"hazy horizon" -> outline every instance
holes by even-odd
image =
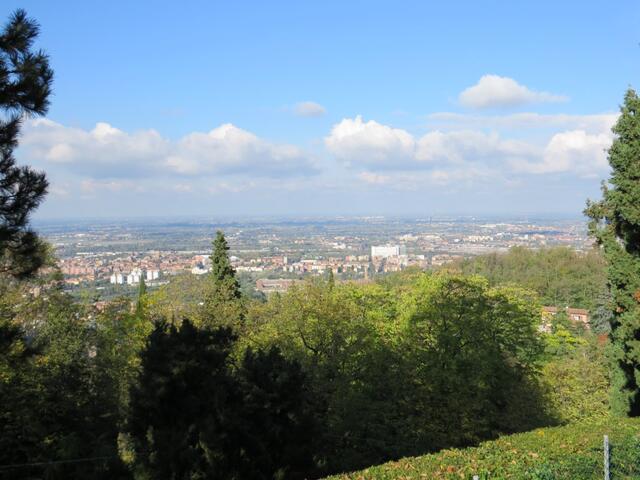
[[[220,221],[241,223],[248,221],[254,222],[259,221],[265,222],[284,221],[328,221],[377,219],[394,220],[418,220],[422,221],[431,220],[435,222],[443,221],[482,220],[541,221],[545,220],[556,221],[572,221],[589,220],[583,215],[575,215],[570,213],[522,212],[510,214],[490,213],[477,213],[451,212],[453,213],[437,213],[407,214],[401,215],[368,213],[343,215],[335,214],[277,214],[269,215],[251,214],[227,215],[223,214],[215,215],[185,215],[123,215],[89,216],[34,217],[32,221],[34,225],[71,221],[82,222],[108,222],[112,221],[135,222],[189,221],[208,222]]]

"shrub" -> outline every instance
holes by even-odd
[[[497,440],[486,442],[475,448],[445,450],[435,454],[403,459],[357,472],[330,477],[334,480],[357,479],[361,480],[422,479],[471,479],[474,474],[484,480],[513,479],[557,480],[594,480],[602,478],[603,466],[603,434],[609,435],[611,446],[611,479],[636,479],[640,477],[640,419],[620,418],[607,418],[594,422],[584,422],[568,426],[539,429],[530,432],[501,437]]]

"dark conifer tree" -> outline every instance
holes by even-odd
[[[142,370],[137,385],[132,389],[128,428],[141,478],[175,478],[241,479],[306,478],[312,465],[310,444],[314,437],[303,374],[299,365],[288,361],[276,350],[247,352],[239,369],[235,369],[231,357],[235,337],[229,328],[196,328],[186,319],[179,327],[159,324],[150,335],[147,347],[142,354]]]
[[[240,298],[241,296],[239,284],[235,277],[235,271],[230,262],[228,254],[229,247],[225,237],[222,231],[217,231],[215,240],[213,242],[213,251],[210,257],[212,266],[211,273],[213,283],[217,285],[226,287],[225,295],[229,298]]]
[[[25,166],[17,167],[13,152],[17,145],[21,122],[25,116],[46,114],[48,108],[53,76],[47,55],[41,51],[34,51],[32,47],[39,32],[39,25],[27,16],[25,10],[16,10],[0,34],[0,259],[0,271],[19,277],[31,274],[42,265],[44,258],[44,249],[36,234],[29,227],[29,217],[45,197],[48,185],[45,175]]]
[[[138,295],[139,299],[143,297],[146,293],[147,291],[146,284],[145,280],[143,276],[141,276],[140,279]]]
[[[179,328],[160,323],[150,335],[147,348],[142,354],[142,372],[137,386],[131,391],[129,429],[132,438],[138,467],[151,478],[231,478],[228,474],[232,467],[228,462],[228,453],[235,445],[235,409],[240,399],[237,387],[229,376],[228,359],[234,339],[229,329],[213,330],[196,328],[186,319]],[[208,437],[205,446],[203,437]]]
[[[334,274],[332,269],[329,269],[328,274],[328,278],[327,280],[329,289],[332,290],[335,286],[335,279]]]
[[[211,325],[238,325],[244,318],[245,311],[242,299],[241,289],[228,255],[229,247],[222,231],[217,231],[215,240],[213,242],[213,251],[210,257],[211,265],[210,282],[205,303],[205,322]]]
[[[139,317],[143,315],[144,311],[144,301],[147,290],[145,281],[143,276],[141,274],[138,293],[138,299],[136,305],[136,313]]]
[[[306,377],[299,363],[287,360],[275,346],[268,350],[246,350],[238,374],[243,395],[242,416],[242,444],[250,461],[245,462],[242,473],[244,478],[307,478],[314,468],[313,459],[313,446],[319,432],[317,421],[313,415],[309,392],[306,386]]]
[[[609,287],[612,295],[611,340],[612,345],[611,356],[614,364],[612,408],[615,412],[635,416],[640,415],[640,349],[638,345],[640,337],[640,99],[634,90],[630,89],[626,93],[619,118],[612,130],[617,136],[609,150],[608,157],[612,170],[608,183],[602,186],[603,198],[598,202],[588,202],[586,213],[590,218],[590,232],[602,247],[608,263],[607,271]]]

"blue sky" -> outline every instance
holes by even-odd
[[[51,109],[46,119],[26,124],[18,159],[49,172],[52,191],[38,213],[39,218],[92,216],[177,215],[535,213],[581,213],[586,198],[599,196],[599,184],[608,174],[605,151],[612,139],[610,129],[626,87],[637,86],[640,62],[640,6],[637,2],[367,1],[279,2],[80,2],[4,1],[0,10],[5,19],[14,8],[23,7],[43,25],[39,45],[49,53],[56,75]]]

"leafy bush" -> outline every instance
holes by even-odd
[[[609,396],[610,382],[605,353],[605,345],[598,344],[593,338],[590,343],[582,339],[587,344],[568,354],[551,358],[541,368],[541,380],[546,389],[547,407],[551,416],[561,423],[569,423],[592,418],[599,418],[606,417],[609,412]]]
[[[513,479],[558,480],[586,480],[603,478],[603,435],[609,435],[611,446],[611,476],[613,480],[640,478],[640,419],[618,418],[607,418],[596,422],[585,422],[568,426],[540,429],[529,432],[502,437],[496,440],[483,443],[475,448],[445,450],[435,454],[403,459],[357,472],[329,477],[334,480],[353,480],[430,479],[471,479],[474,474],[484,480]]]

